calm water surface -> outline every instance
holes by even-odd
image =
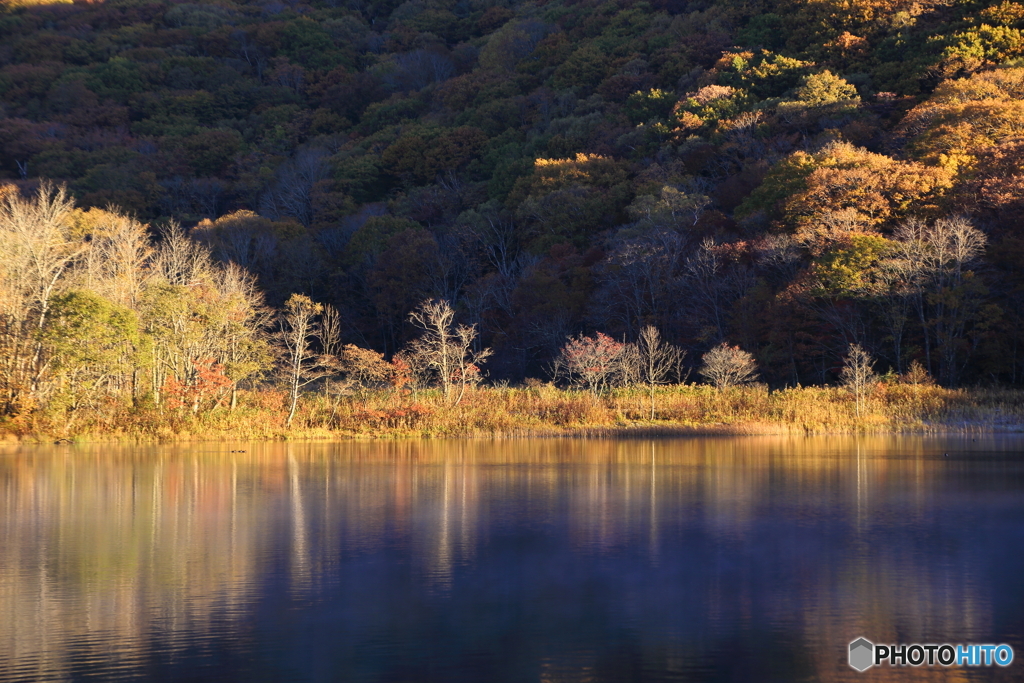
[[[157,681],[567,681],[1024,680],[1024,439],[760,438],[672,440],[555,440],[302,444],[247,444],[153,447],[25,447],[0,451],[0,681],[152,680]],[[859,675],[846,665],[846,644],[861,635],[875,642],[1010,642],[1018,656],[1008,669],[875,669]]]

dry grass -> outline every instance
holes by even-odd
[[[963,431],[1015,431],[1024,426],[1024,392],[1013,390],[951,390],[938,387],[879,384],[868,398],[861,418],[856,418],[853,397],[843,389],[810,387],[771,392],[762,386],[717,389],[694,385],[659,388],[656,393],[656,419],[649,420],[649,397],[643,389],[620,389],[600,395],[582,391],[561,390],[549,385],[529,388],[482,388],[474,390],[457,406],[447,406],[438,391],[421,392],[414,396],[384,390],[339,397],[317,393],[305,395],[292,428],[287,428],[284,395],[267,389],[243,394],[236,411],[221,408],[202,414],[114,404],[76,415],[37,413],[0,422],[0,439],[167,441],[304,438],[311,439],[557,435],[574,434],[604,435],[734,434],[911,433]]]
[[[0,0],[0,10],[7,8],[12,9],[27,7],[42,6],[58,4],[73,4],[75,0]]]

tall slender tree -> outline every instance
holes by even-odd
[[[856,415],[860,419],[862,412],[862,408],[868,388],[877,378],[873,371],[874,360],[868,352],[858,344],[854,343],[849,346],[841,374],[843,385],[854,395]]]
[[[286,302],[280,318],[280,330],[278,336],[285,352],[285,369],[289,392],[289,411],[286,424],[291,427],[296,411],[301,388],[322,376],[317,370],[316,356],[313,349],[313,344],[320,330],[317,318],[324,312],[322,305],[301,294],[292,294]]]
[[[454,321],[455,313],[446,300],[425,300],[410,315],[410,321],[422,331],[420,337],[411,344],[412,353],[419,358],[423,364],[434,372],[444,394],[445,400],[452,405],[457,405],[462,399],[468,386],[479,380],[479,367],[492,353],[489,347],[475,352],[472,347],[477,334],[476,325],[456,325]]]
[[[678,377],[682,361],[686,354],[684,350],[663,341],[657,328],[649,325],[643,328],[637,341],[628,346],[623,363],[628,369],[630,375],[647,388],[650,405],[650,419],[655,420],[655,391],[657,386],[666,384]]]

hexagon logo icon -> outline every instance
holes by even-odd
[[[862,637],[861,637],[849,643],[849,665],[857,671],[862,672],[873,666],[873,656],[874,644]]]

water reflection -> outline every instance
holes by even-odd
[[[749,438],[642,441],[553,440],[121,447],[23,448],[0,452],[0,680],[241,678],[261,680],[854,680],[859,676],[845,665],[845,644],[861,634],[877,642],[1011,642],[1021,660],[1009,670],[874,670],[874,678],[1011,678],[1024,664],[1022,571],[1024,567],[1024,469],[1016,454],[1021,442],[1007,439]]]

